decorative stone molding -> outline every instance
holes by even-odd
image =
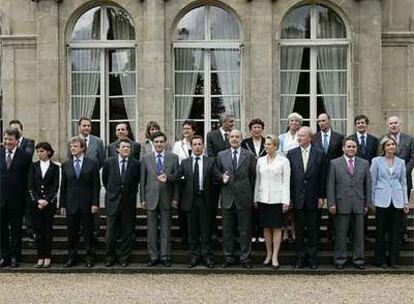
[[[386,32],[382,33],[382,42],[383,46],[406,46],[412,44],[414,44],[414,32]]]
[[[32,48],[36,48],[37,46],[37,35],[0,35],[0,40],[2,43],[2,47],[19,47]]]

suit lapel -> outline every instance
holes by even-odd
[[[116,174],[118,175],[116,175],[119,180],[121,180],[121,176],[118,164],[118,156],[113,159],[113,169],[117,172]],[[128,158],[127,170],[127,174],[128,174],[129,164],[129,160]]]
[[[208,168],[207,169],[208,165],[208,158],[205,156],[203,156],[203,188],[204,186],[206,177]]]
[[[44,178],[42,176],[41,168],[40,163],[40,161],[36,162],[34,166],[35,170],[35,175],[40,178],[40,179],[44,179],[46,178],[47,172],[46,172],[45,176],[44,177]],[[49,171],[50,167],[50,165],[48,169],[49,170],[46,170]]]
[[[309,158],[307,163],[306,172],[309,172],[312,165],[313,165],[315,156],[315,152],[314,150],[315,148],[311,146],[309,152]],[[302,163],[303,165],[303,160]]]
[[[240,149],[240,155],[237,163],[237,167],[236,170],[240,167],[241,163],[247,158],[247,154],[246,156],[247,151],[243,151],[243,149]]]

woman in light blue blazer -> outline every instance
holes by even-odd
[[[397,143],[392,137],[384,136],[380,143],[382,155],[373,159],[371,166],[372,192],[372,202],[375,206],[376,214],[376,234],[375,265],[382,268],[386,268],[386,261],[393,268],[398,268],[399,253],[400,247],[399,237],[403,219],[403,214],[408,212],[408,204],[406,174],[406,169],[404,160],[396,157]],[[385,238],[387,236],[388,241],[386,247]],[[385,254],[388,250],[388,255]]]

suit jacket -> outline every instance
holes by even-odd
[[[232,160],[232,149],[227,149],[218,153],[216,160],[217,165],[216,172],[216,176],[217,180],[221,181],[221,207],[224,209],[230,209],[234,202],[238,210],[251,208],[253,204],[255,180],[256,176],[256,159],[254,155],[245,149],[240,149],[240,154],[236,170],[233,169]],[[227,171],[230,176],[228,183],[224,184],[222,181],[222,176]]]
[[[408,203],[406,176],[406,169],[404,161],[396,156],[392,168],[392,172],[388,166],[385,157],[379,156],[372,160],[371,170],[372,190],[372,201],[375,206],[385,208],[390,207],[391,201],[396,208],[403,208],[404,204]]]
[[[6,156],[6,152],[5,148],[0,148],[0,170],[1,186],[0,207],[6,207],[13,209],[18,209],[23,210],[27,196],[27,183],[28,173],[31,163],[32,158],[30,154],[19,148],[17,148],[10,167],[7,171]]]
[[[411,174],[414,167],[414,138],[409,135],[402,133],[400,133],[399,142],[397,148],[397,157],[398,157],[404,160],[406,167],[406,173],[407,185],[408,189],[412,189],[412,178]],[[386,134],[390,137],[392,137],[392,135],[390,134]]]
[[[173,149],[173,153],[177,155],[179,159],[179,163],[183,162],[182,161],[190,156],[189,153],[190,148],[192,148],[187,145],[187,141],[184,139],[175,142]]]
[[[343,135],[340,134],[331,130],[331,135],[329,143],[328,150],[325,156],[327,160],[328,166],[330,161],[331,160],[337,158],[343,155],[342,146],[342,142],[344,138]],[[321,131],[320,131],[316,133],[312,139],[312,144],[317,148],[323,152],[324,152],[323,146],[322,133]]]
[[[35,145],[35,141],[34,140],[29,138],[23,137],[19,148],[24,151],[25,151],[30,154],[31,157],[33,157]]]
[[[353,134],[349,136],[354,139],[356,141],[358,149],[357,152],[357,156],[362,158],[366,160],[371,164],[371,160],[378,155],[378,138],[370,134],[366,135],[365,143],[366,141],[365,149],[365,153],[361,153],[363,152],[360,147],[360,143],[359,142],[357,133],[353,133]]]
[[[339,214],[364,214],[364,207],[367,207],[371,197],[371,180],[368,161],[359,157],[355,157],[354,169],[352,176],[348,170],[348,164],[344,156],[338,158],[331,161],[327,185],[327,199],[329,207],[336,205],[336,212]]]
[[[73,159],[68,160],[63,163],[61,167],[62,171],[62,175],[60,195],[60,207],[66,208],[67,214],[72,215],[79,211],[83,214],[90,214],[92,205],[99,206],[100,181],[99,172],[99,166],[94,160],[84,157],[84,158],[79,179],[77,178],[75,173]]]
[[[220,128],[214,130],[209,132],[207,135],[207,155],[210,157],[216,157],[220,151],[222,151],[230,147],[229,143],[225,141],[220,130]]]
[[[139,161],[140,160],[141,146],[140,144],[136,142],[129,139],[128,139],[131,144],[131,153],[130,155],[134,158]],[[109,144],[107,150],[108,148],[108,157],[110,157],[118,155],[117,151],[117,147],[119,140]]]
[[[291,169],[290,194],[294,209],[303,210],[303,209],[310,210],[318,209],[318,198],[326,198],[326,164],[324,152],[320,150],[313,145],[311,145],[306,171],[304,171],[301,148],[299,147],[295,148],[288,151],[287,157],[290,162]]]
[[[194,158],[190,157],[183,160],[180,165],[177,176],[177,179],[180,183],[182,185],[181,190],[181,195],[180,206],[182,210],[187,211],[191,211],[194,198],[194,178],[193,159]],[[203,178],[204,200],[207,207],[212,206],[215,201],[212,201],[213,197],[213,188],[217,185],[215,177],[215,170],[214,172],[215,163],[214,159],[204,155],[202,156],[203,166]]]
[[[264,147],[265,139],[266,138],[262,137],[261,145],[260,147],[259,154],[256,154],[256,152],[252,137],[242,140],[241,147],[248,150],[251,153],[256,156],[257,160],[260,157],[264,156],[267,154]]]
[[[60,172],[59,166],[51,161],[48,169],[43,178],[39,160],[30,166],[28,178],[28,182],[29,200],[33,207],[37,208],[39,199],[44,199],[48,201],[48,205],[43,209],[56,209],[57,201],[57,196],[59,188],[59,178]]]
[[[140,179],[140,162],[132,157],[129,157],[126,165],[126,179],[125,183],[122,183],[118,159],[118,156],[113,156],[106,160],[104,163],[102,174],[102,182],[106,190],[105,197],[105,211],[107,215],[115,215],[116,211],[117,211],[121,201],[129,206],[134,207],[136,206],[138,187]]]
[[[160,208],[171,209],[171,203],[174,199],[178,201],[178,186],[176,180],[176,175],[179,167],[178,160],[178,156],[170,152],[165,151],[164,160],[163,171],[167,176],[167,181],[165,184],[160,182],[156,179],[157,177],[156,162],[154,153],[148,153],[141,159],[141,183],[140,188],[141,202],[146,202],[146,208],[150,210],[155,210],[160,202]]]
[[[101,168],[102,168],[105,158],[105,150],[103,142],[100,138],[91,134],[89,136],[89,142],[87,146],[86,152],[85,156],[91,159],[92,159],[98,163],[100,169]],[[67,159],[71,159],[72,157],[70,150],[70,148],[68,148],[67,155]]]

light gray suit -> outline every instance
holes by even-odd
[[[240,155],[237,164],[236,170],[233,169],[232,160],[232,149],[227,149],[220,152],[216,158],[217,164],[216,174],[218,180],[222,181],[223,174],[227,171],[230,176],[228,183],[221,185],[221,204],[223,219],[223,247],[226,262],[234,263],[234,229],[237,218],[240,241],[240,261],[243,263],[248,263],[250,258],[251,250],[251,221],[253,200],[256,172],[256,159],[254,155],[245,149],[240,149]]]
[[[344,156],[342,156],[331,161],[327,185],[327,199],[329,207],[336,205],[335,229],[335,255],[334,257],[336,265],[342,265],[346,263],[347,255],[347,237],[350,221],[352,220],[354,246],[353,253],[353,263],[356,265],[364,265],[364,209],[370,201],[371,195],[371,183],[369,162],[359,157],[355,157],[353,174],[351,175],[348,169],[348,163]]]
[[[159,255],[157,247],[158,216],[160,216],[161,260],[169,260],[171,253],[171,204],[173,200],[178,200],[178,188],[174,177],[177,172],[179,167],[178,158],[175,154],[169,152],[165,152],[163,167],[163,171],[167,176],[167,181],[165,184],[157,181],[157,173],[156,162],[154,153],[148,153],[144,155],[141,161],[141,184],[140,188],[141,202],[146,202],[147,216],[147,227],[148,248],[151,260],[155,261],[159,259]]]

